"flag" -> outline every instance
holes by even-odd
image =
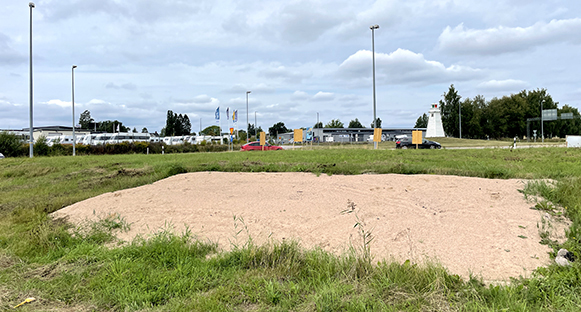
[[[219,108],[218,106],[215,113],[215,119],[218,120],[220,119],[220,115]]]
[[[238,118],[238,112],[239,111],[235,110],[233,116],[234,116],[233,119],[234,122],[237,122]]]
[[[227,117],[227,121],[229,117],[229,108],[228,106],[226,113]]]
[[[120,124],[117,124],[117,130],[116,128],[117,132],[120,132]]]

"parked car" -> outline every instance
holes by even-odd
[[[243,145],[242,147],[241,145],[241,151],[242,151],[263,150],[263,147],[261,146],[259,141],[255,141]],[[264,150],[282,150],[283,149],[281,146],[271,145],[269,143],[265,143],[264,148]]]
[[[441,144],[437,142],[424,139],[423,139],[421,144],[417,144],[417,148],[422,149],[441,149]],[[402,138],[396,141],[396,148],[401,149],[416,148],[416,144],[412,144],[412,142],[411,138]]]
[[[3,154],[1,152],[0,154],[0,159],[1,159],[5,158]]]

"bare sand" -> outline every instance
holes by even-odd
[[[200,239],[218,243],[220,247],[227,250],[234,244],[242,245],[247,239],[246,232],[259,244],[270,241],[296,240],[305,248],[319,247],[337,254],[347,251],[350,246],[361,247],[361,238],[354,226],[357,221],[355,213],[374,238],[370,246],[375,260],[387,259],[420,263],[427,261],[440,263],[452,273],[467,277],[471,274],[483,278],[486,282],[505,281],[511,277],[528,276],[537,267],[546,265],[550,262],[548,246],[541,245],[537,226],[543,217],[518,191],[525,186],[522,180],[496,180],[466,177],[429,175],[316,175],[308,173],[242,173],[201,172],[177,175],[145,186],[103,194],[64,208],[54,213],[56,218],[65,217],[76,224],[114,216],[122,216],[130,225],[130,231],[117,234],[120,239],[129,240],[138,235],[147,236],[169,226],[179,235],[186,227]],[[353,214],[341,212],[354,209]]]

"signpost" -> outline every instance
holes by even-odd
[[[265,140],[265,132],[260,132],[260,144],[262,148],[262,150],[264,150]]]
[[[301,129],[296,129],[294,130],[293,147],[295,142],[303,142],[303,130]]]
[[[381,142],[382,133],[382,129],[380,128],[374,128],[374,131],[373,142],[377,142],[377,143]]]
[[[421,144],[422,144],[423,134],[422,136],[423,132],[421,131],[412,131],[412,144],[416,144],[416,149],[418,149],[418,145]]]

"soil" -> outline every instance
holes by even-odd
[[[103,194],[64,208],[54,213],[56,218],[65,217],[75,224],[107,218],[121,217],[130,224],[130,231],[118,233],[118,238],[128,241],[138,235],[147,236],[161,230],[171,230],[178,234],[187,228],[199,239],[215,242],[224,250],[245,244],[250,234],[254,242],[260,244],[272,241],[296,240],[305,248],[320,248],[338,254],[346,252],[350,246],[358,248],[364,245],[359,230],[363,229],[374,238],[369,245],[375,261],[383,259],[401,262],[409,259],[413,263],[435,262],[444,266],[452,273],[466,277],[473,275],[481,278],[486,282],[503,282],[511,277],[528,276],[536,267],[550,264],[549,247],[540,244],[539,227],[548,215],[531,208],[535,203],[527,202],[519,190],[523,188],[525,181],[513,179],[499,180],[465,177],[429,175],[318,175],[307,173],[244,173],[198,172],[177,175],[145,186]],[[555,235],[563,235],[563,226]],[[359,221],[364,227],[353,227]]]

